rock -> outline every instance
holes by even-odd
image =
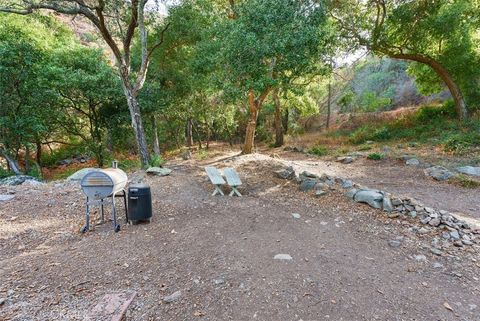
[[[447,180],[453,176],[455,175],[447,169],[441,166],[434,166],[428,168],[424,171],[426,175],[431,177],[439,181],[443,181]]]
[[[429,217],[424,217],[426,218],[422,218],[421,221],[422,224],[428,224],[430,222],[431,218]]]
[[[427,259],[425,255],[415,255],[415,260],[418,261],[426,261]]]
[[[435,212],[434,209],[433,209],[429,207],[425,207],[424,210],[428,213],[430,214]]]
[[[406,165],[412,166],[416,166],[420,165],[420,164],[419,160],[415,158],[412,158],[406,161]]]
[[[294,213],[292,214],[293,218],[298,219],[302,218],[301,217],[301,215],[297,213]]]
[[[6,298],[0,298],[0,306],[1,306],[6,302]]]
[[[436,227],[440,225],[441,221],[439,218],[433,218],[435,219],[431,219],[428,224],[432,226]]]
[[[167,303],[171,303],[177,300],[181,297],[182,294],[181,291],[177,291],[172,294],[163,298],[163,302]]]
[[[172,170],[167,168],[155,167],[151,167],[146,170],[146,172],[147,174],[159,176],[167,176],[171,174]]]
[[[419,229],[418,232],[420,234],[426,234],[430,232],[429,230],[423,227]]]
[[[345,189],[348,189],[353,187],[353,182],[350,180],[341,180],[341,187]]]
[[[442,234],[442,238],[446,240],[450,239],[450,233],[448,232],[443,232]]]
[[[398,240],[394,239],[396,240],[391,240],[388,242],[389,246],[396,248],[396,247],[400,247],[402,243],[400,240]]]
[[[369,205],[374,208],[381,209],[383,204],[383,196],[380,192],[373,190],[360,190],[355,194],[354,199],[357,202],[370,204]]]
[[[81,181],[85,175],[86,176],[89,173],[95,171],[99,169],[93,168],[84,168],[80,170],[69,176],[66,180],[69,181]]]
[[[318,190],[325,191],[329,190],[330,188],[330,186],[328,184],[324,183],[317,183],[315,186],[315,188],[318,192]]]
[[[443,252],[439,249],[433,247],[430,249],[431,253],[432,253],[438,256],[444,255],[443,254]]]
[[[345,194],[347,197],[353,200],[355,196],[358,191],[356,188],[352,188],[348,190]]]
[[[456,172],[457,171],[464,174],[475,176],[480,176],[480,167],[466,166],[462,166],[464,167],[460,167],[456,168]]]
[[[184,151],[183,151],[181,155],[181,158],[184,160],[190,160],[192,158],[192,154],[190,150],[188,149]]]
[[[35,185],[44,185],[44,183],[40,181],[36,178],[31,176],[25,175],[18,175],[14,176],[10,176],[2,179],[0,179],[0,186],[15,186],[24,184]]]
[[[470,246],[473,245],[473,242],[469,240],[463,239],[462,238],[462,242],[465,246],[466,245]]]
[[[323,190],[316,190],[315,195],[318,197],[328,194],[328,192]]]
[[[288,254],[276,254],[274,257],[275,260],[292,260],[293,258]]]
[[[70,165],[73,161],[73,159],[62,159],[64,160],[60,160],[56,162],[56,164],[61,166],[64,165]]]
[[[213,281],[215,285],[220,285],[225,283],[225,282],[224,278],[218,278]]]
[[[304,179],[304,178],[317,179],[319,178],[318,175],[312,173],[307,171],[303,171],[300,175],[300,177]]]
[[[410,159],[415,158],[415,156],[413,155],[403,154],[405,155],[402,155],[398,158],[406,162],[407,161]]]
[[[410,217],[415,218],[417,217],[417,212],[415,211],[410,211],[409,213]]]
[[[337,162],[340,162],[344,164],[349,164],[353,162],[354,160],[354,158],[349,156],[344,156],[340,157],[337,157]]]
[[[436,261],[433,265],[433,268],[439,269],[437,268],[443,268],[443,265],[441,263],[437,262]]]
[[[391,200],[393,206],[398,206],[403,204],[402,200],[397,198],[394,198],[392,199]]]
[[[301,191],[305,192],[310,191],[314,189],[317,183],[318,182],[314,179],[306,179],[302,181],[299,187],[300,191]]]
[[[394,210],[392,203],[390,198],[386,197],[383,198],[382,206],[383,210],[390,213],[391,212]]]
[[[454,240],[460,240],[460,236],[458,231],[456,230],[452,230],[454,231],[450,231],[450,233],[449,233],[451,238]]]
[[[295,178],[296,176],[293,167],[290,166],[285,169],[277,171],[275,171],[275,173],[279,178],[291,180]]]
[[[8,201],[13,199],[16,196],[12,195],[6,195],[0,194],[0,202],[4,201]]]

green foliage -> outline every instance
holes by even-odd
[[[480,188],[480,182],[469,177],[465,175],[461,174],[459,174],[451,178],[451,182],[456,185],[467,188],[474,189]]]
[[[160,167],[164,165],[166,161],[163,159],[161,155],[153,155],[150,160],[150,164],[149,165],[153,167]]]
[[[215,25],[211,29],[211,35],[206,42],[202,43],[198,58],[197,65],[217,69],[216,78],[226,97],[235,100],[244,97],[247,91],[254,90],[256,98],[270,87],[289,84],[291,79],[303,75],[324,70],[320,59],[329,49],[332,39],[332,33],[322,5],[312,5],[311,1],[246,0],[236,3],[236,19],[228,19],[224,13]]]
[[[384,154],[376,153],[370,153],[369,155],[368,153],[367,159],[373,160],[377,160],[375,161],[381,160],[385,158],[385,155]]]
[[[323,146],[318,145],[313,147],[308,150],[308,153],[311,154],[318,156],[324,156],[328,154],[328,149],[324,146]]]
[[[454,108],[451,102],[449,102],[440,107],[428,106],[419,109],[415,114],[403,117],[394,121],[377,124],[368,124],[360,127],[350,134],[349,140],[355,144],[361,144],[369,140],[380,141],[391,141],[402,140],[409,141],[414,140],[426,143],[431,143],[434,137],[437,144],[444,145],[444,150],[458,154],[469,152],[473,148],[480,147],[480,121],[461,122],[456,120]]]
[[[196,158],[199,160],[204,160],[208,158],[209,156],[208,150],[206,149],[199,149],[196,155]]]
[[[10,172],[5,169],[4,168],[0,166],[0,179],[13,175],[14,174]]]

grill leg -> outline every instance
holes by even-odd
[[[124,204],[126,219],[126,223],[128,223],[128,215],[127,200],[127,195],[125,190],[123,190],[123,194]]]
[[[89,203],[88,205],[89,200],[87,196],[86,210],[86,214],[85,216],[86,222],[83,228],[81,229],[81,233],[85,233],[89,230],[90,216]]]
[[[120,226],[121,225],[117,224],[117,218],[115,204],[115,195],[112,195],[112,205],[113,221],[113,225],[115,232],[118,232],[120,230]]]
[[[102,199],[101,208],[101,222],[103,225],[104,221],[104,208],[103,201]]]

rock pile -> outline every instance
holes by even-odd
[[[44,183],[40,181],[36,178],[31,176],[25,175],[17,175],[15,176],[11,176],[0,180],[0,186],[15,186],[24,184],[29,185],[43,185]]]
[[[345,195],[349,198],[356,202],[367,204],[373,208],[383,210],[389,218],[396,218],[401,217],[414,219],[423,225],[421,228],[414,227],[415,231],[420,234],[427,234],[436,230],[441,232],[441,238],[445,241],[451,241],[456,247],[468,246],[478,242],[476,239],[478,234],[480,234],[480,230],[472,230],[468,223],[459,219],[447,211],[433,209],[422,204],[411,198],[401,198],[392,196],[391,194],[380,190],[371,189],[355,184],[351,181],[337,177],[333,177],[325,174],[319,176],[315,174],[305,171],[297,175],[292,167],[288,167],[275,172],[277,176],[283,179],[295,180],[299,185],[299,189],[304,192],[315,191],[315,195],[319,196],[327,194],[329,190],[334,189],[338,186],[346,190]]]

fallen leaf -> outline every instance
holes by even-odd
[[[453,309],[449,304],[448,302],[444,302],[443,306],[447,309],[451,311],[453,311]]]

